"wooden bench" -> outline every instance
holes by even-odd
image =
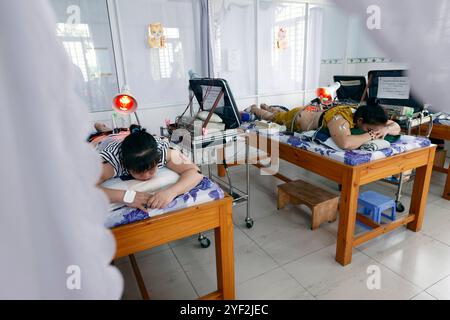
[[[312,212],[312,222],[311,229],[313,230],[319,227],[324,221],[333,222],[337,219],[339,196],[318,187],[302,180],[298,180],[290,182],[278,186],[278,198],[277,207],[279,210],[284,208],[289,203],[296,205],[306,205]]]

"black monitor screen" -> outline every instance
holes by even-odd
[[[369,89],[369,97],[376,97],[380,104],[388,105],[412,107],[417,112],[422,110],[424,104],[411,90],[408,77],[406,70],[373,70],[368,73],[368,78],[370,82]]]
[[[192,79],[189,81],[191,90],[192,90],[202,110],[206,111],[210,111],[221,91],[223,91],[223,95],[219,101],[219,103],[214,111],[223,121],[226,129],[232,129],[240,127],[240,114],[230,89],[225,79],[202,78],[200,79]]]
[[[366,88],[366,80],[364,76],[355,76],[335,75],[333,78],[334,82],[339,82],[341,85],[337,92],[337,96],[339,101],[344,101],[342,102],[349,101],[354,103],[358,103],[360,102]]]

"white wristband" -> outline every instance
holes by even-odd
[[[135,196],[136,196],[136,192],[132,190],[127,190],[124,195],[123,200],[124,202],[129,204],[134,202]]]

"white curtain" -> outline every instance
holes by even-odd
[[[72,75],[73,68],[55,34],[55,20],[48,1],[43,0],[2,0],[0,4],[0,89],[1,105],[0,125],[3,137],[0,141],[1,158],[0,177],[0,299],[120,299],[123,286],[122,277],[115,267],[109,265],[115,251],[114,239],[109,231],[102,226],[108,208],[107,199],[94,185],[100,170],[100,163],[97,156],[84,140],[89,132],[87,107],[74,95]]]
[[[433,111],[443,111],[450,112],[450,61],[449,57],[450,47],[450,4],[448,0],[436,0],[432,1],[414,0],[332,0],[340,7],[361,18],[362,24],[358,27],[368,29],[368,34],[387,55],[397,61],[405,62],[410,67],[409,75],[413,90],[420,95],[425,102],[431,103]],[[371,26],[377,26],[375,19],[379,19],[379,28],[369,29],[367,23]]]
[[[256,94],[256,62],[255,37],[256,33],[255,26],[255,2],[247,0],[215,0],[210,2],[210,23],[212,38],[212,42],[211,51],[214,58],[214,76],[226,79],[235,97],[247,97]]]
[[[299,3],[284,1],[260,1],[259,5],[258,26],[258,43],[259,65],[258,69],[259,79],[259,91],[263,94],[276,94],[290,92],[302,92],[304,85],[304,54],[305,42],[304,38],[305,30],[306,5],[303,3]],[[277,40],[282,40],[285,45],[282,49],[277,47]],[[284,35],[279,31],[284,29]]]
[[[319,83],[321,64],[322,51],[323,33],[323,8],[319,7],[314,7],[309,10],[309,14],[307,40],[306,65],[306,89],[309,90],[315,89],[319,87]]]
[[[215,61],[214,59],[215,55],[212,22],[213,24],[213,4],[208,0],[200,0],[200,36],[201,46],[202,68],[203,68],[202,75],[206,77],[215,77]]]

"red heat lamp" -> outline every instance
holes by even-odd
[[[124,114],[128,114],[134,112],[137,108],[137,104],[138,106],[136,99],[130,94],[124,90],[123,92],[113,98],[113,109],[118,112]]]
[[[136,110],[138,106],[138,103],[135,97],[131,94],[128,86],[124,86],[124,89],[117,95],[113,98],[112,109],[117,112],[121,114],[127,114],[134,113],[134,114],[139,125],[140,125],[140,122],[138,117],[136,113]]]
[[[136,103],[135,99],[131,96],[126,94],[120,94],[114,98],[114,109],[119,112],[125,113],[129,113],[133,112],[136,108]]]
[[[326,105],[330,105],[333,101],[336,96],[336,92],[339,88],[340,86],[340,82],[336,82],[331,85],[327,87],[321,87],[316,90],[316,94],[317,98],[319,98],[322,104]]]
[[[318,88],[316,91],[316,96],[324,103],[325,103],[330,100],[332,100],[332,97],[329,91],[325,88]]]

